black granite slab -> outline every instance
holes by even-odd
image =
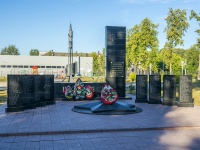
[[[151,104],[160,104],[162,103],[161,98],[161,76],[159,75],[149,75],[149,99],[148,103]]]
[[[147,88],[147,75],[136,75],[136,97],[135,102],[138,103],[148,103],[148,102],[147,95],[148,97]]]
[[[194,101],[192,97],[192,76],[190,75],[183,75],[179,77],[179,97],[177,102],[177,106],[180,107],[194,107]]]
[[[164,75],[163,80],[163,100],[162,104],[165,105],[169,105],[171,106],[176,105],[176,76],[174,75]]]

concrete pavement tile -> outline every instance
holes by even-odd
[[[68,146],[68,150],[82,150],[81,146]]]
[[[9,150],[22,150],[26,148],[26,142],[15,142],[17,143],[12,143],[11,149]]]
[[[53,135],[40,135],[40,141],[52,141],[53,139]]]
[[[14,142],[15,138],[16,137],[13,136],[9,137],[3,137],[1,141],[3,143],[10,143]]]
[[[15,136],[14,142],[26,142],[28,140],[28,136]]]
[[[0,148],[0,149],[5,150],[10,150],[10,149],[12,145],[11,143],[1,143]]]
[[[89,139],[89,136],[86,134],[76,134],[76,137],[79,139]]]
[[[48,149],[51,148],[49,149],[53,148],[53,142],[51,141],[40,141],[39,147],[42,148]]]
[[[63,134],[59,134],[57,135],[53,135],[53,140],[65,140],[65,135]]]
[[[77,139],[77,134],[66,134],[64,135],[65,139],[66,140],[70,140]]]
[[[29,141],[27,142],[26,143],[26,149],[39,149],[40,147],[40,142],[38,140],[37,142],[33,141]]]

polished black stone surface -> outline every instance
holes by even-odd
[[[179,97],[177,102],[177,106],[180,107],[194,107],[194,102],[192,101],[194,101],[192,97],[192,76],[190,75],[183,75],[179,77]]]
[[[171,106],[176,105],[176,76],[174,75],[164,75],[163,78],[163,100],[162,104],[165,105],[169,105]]]
[[[113,104],[109,105],[105,104],[100,101],[101,102],[96,102],[90,103],[79,105],[73,106],[75,107],[71,109],[74,111],[80,113],[90,114],[103,115],[121,115],[137,113],[142,112],[142,109],[137,107],[134,106],[136,105],[129,104],[122,102],[116,102]]]
[[[148,96],[147,89],[147,75],[137,75],[136,78],[136,98],[135,102],[138,103],[148,103],[147,96]]]
[[[105,33],[106,53],[106,83],[116,90],[120,98],[121,97],[125,97],[126,94],[125,89],[125,80],[126,74],[125,76],[126,57],[126,27],[110,26],[106,26],[105,29]]]
[[[149,75],[149,99],[148,103],[151,104],[160,104],[162,103],[161,98],[161,76],[159,75]]]
[[[8,96],[7,102],[7,106],[5,110],[7,112],[11,112],[22,111],[26,109],[32,109],[39,106],[44,106],[50,104],[55,104],[54,97],[54,75],[8,75],[8,88],[7,92]]]

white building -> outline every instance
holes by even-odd
[[[68,62],[68,57],[60,56],[29,56],[11,55],[0,55],[0,76],[6,76],[9,74],[32,74],[32,68],[33,66],[37,66],[38,68],[38,73],[41,74],[54,74],[55,76],[64,74],[65,72],[65,68]],[[93,70],[93,58],[91,57],[80,57],[80,74],[83,76],[91,76],[91,74]],[[73,57],[73,61],[75,62],[77,61],[78,63],[78,57]]]

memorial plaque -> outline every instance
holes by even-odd
[[[55,103],[54,98],[54,76],[52,75],[47,75],[49,76],[45,76],[45,86],[44,84],[45,90],[45,100],[48,104],[52,104]]]
[[[169,105],[171,106],[176,105],[176,76],[174,75],[164,75],[163,80],[164,80],[163,83],[163,100],[162,104],[165,105]]]
[[[124,69],[125,71],[124,66],[124,62],[111,62],[110,75],[110,77],[124,77]]]
[[[7,106],[5,109],[6,112],[15,112],[30,108],[35,108],[39,103],[43,102],[46,104],[53,104],[55,103],[54,98],[54,76],[52,75],[9,75],[7,76],[8,80],[8,88],[7,93],[8,97],[7,102]]]
[[[149,78],[149,102],[147,103],[152,104],[160,104],[162,103],[161,98],[161,76],[159,75],[150,75]]]
[[[108,84],[116,90],[120,98],[125,97],[125,69],[126,63],[125,65],[126,59],[126,27],[106,26],[105,37],[106,35],[106,42],[105,40],[106,46],[106,67],[105,73],[106,71],[106,83]]]
[[[22,89],[22,94],[23,92],[21,99],[24,107],[27,108],[33,108],[35,107],[34,94],[34,76],[26,75],[21,75],[20,77]]]
[[[138,103],[148,103],[147,96],[147,75],[137,75],[136,78],[136,98],[135,102]]]
[[[7,78],[8,80],[8,91],[7,89],[8,100],[7,104],[9,107],[13,107],[17,106],[15,107],[22,105],[22,101],[20,101],[21,98],[23,93],[22,92],[22,87],[20,83],[20,77],[18,76],[10,75],[9,74]]]
[[[44,106],[45,104],[45,91],[44,87],[45,83],[45,76],[43,75],[36,75],[34,79],[34,86],[35,90],[34,93],[34,97],[36,105],[37,106]]]
[[[194,107],[194,105],[192,95],[192,76],[190,75],[182,75],[181,77],[180,75],[179,86],[179,98],[177,102],[177,106],[180,107]]]

